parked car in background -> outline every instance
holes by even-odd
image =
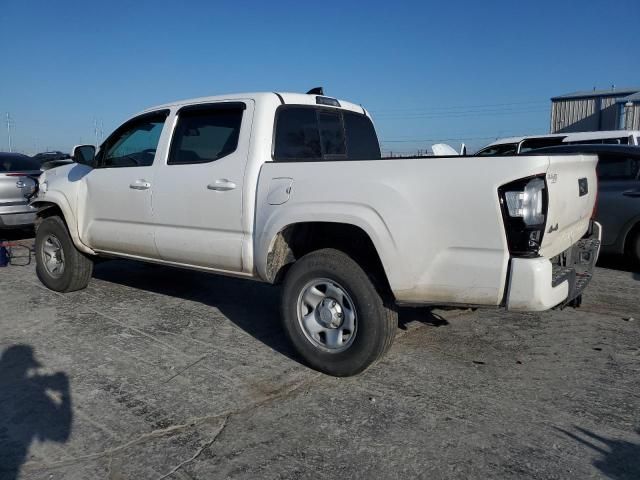
[[[598,145],[588,145],[567,145],[540,149],[529,153],[554,154],[571,154],[580,153],[597,154],[599,158],[597,173],[599,184],[596,219],[603,226],[602,239],[602,252],[625,254],[640,266],[640,147],[602,144]]]
[[[33,225],[37,210],[28,204],[28,197],[34,192],[38,177],[41,173],[39,162],[30,157],[17,153],[0,153],[0,228],[21,228]]]
[[[60,160],[71,159],[71,156],[67,153],[59,151],[46,151],[48,152],[43,152],[33,155],[33,159],[37,161],[41,164],[49,161],[56,160]]]
[[[34,159],[40,163],[40,167],[43,171],[63,165],[73,163],[73,160],[69,154],[59,151],[51,151],[39,153],[33,156]]]
[[[598,144],[627,145],[636,146],[640,145],[640,131],[620,130],[607,131],[581,132],[576,133],[554,134],[534,136],[527,136],[504,138],[491,143],[480,150],[475,154],[481,156],[504,155],[513,155],[525,153],[530,151],[536,149],[560,145],[583,144]]]

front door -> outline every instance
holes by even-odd
[[[610,245],[615,244],[629,223],[640,215],[640,160],[630,155],[618,154],[600,154],[597,168],[599,181],[598,192],[597,219],[602,225],[602,245]]]
[[[144,257],[156,258],[158,254],[154,244],[151,205],[151,198],[154,185],[154,162],[156,158],[156,151],[169,110],[144,115],[127,122],[119,128],[106,140],[96,158],[96,166],[82,179],[86,182],[85,199],[79,199],[80,235],[83,242],[95,250]]]
[[[156,246],[162,259],[177,263],[234,272],[242,271],[242,245],[244,233],[242,224],[243,200],[243,182],[249,146],[253,108],[253,101],[232,101],[183,107],[178,111],[168,157],[165,165],[158,165],[154,182],[153,204]]]

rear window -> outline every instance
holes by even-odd
[[[359,160],[380,159],[381,155],[377,138],[371,120],[365,115],[352,112],[334,109],[325,109],[313,107],[285,107],[278,110],[277,114],[274,153],[274,159],[280,161]]]
[[[321,140],[321,152],[324,158],[334,158],[338,159],[346,157],[345,132],[340,112],[326,112],[320,111],[318,114],[319,128]]]
[[[40,163],[32,158],[23,155],[15,154],[2,154],[0,157],[0,172],[11,172],[34,171],[40,170]]]
[[[173,137],[168,164],[182,164],[205,163],[215,161],[232,153],[237,149],[243,113],[245,104],[231,104],[229,105],[217,105],[206,107],[189,108],[181,110],[178,115],[178,122]]]
[[[640,167],[640,157],[614,156],[600,155],[597,170],[598,178],[601,180],[638,180]]]
[[[379,144],[375,130],[371,121],[367,116],[351,112],[343,112],[345,128],[347,135],[347,152],[349,160],[381,159],[381,154]]]

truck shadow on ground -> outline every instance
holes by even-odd
[[[287,338],[280,320],[280,287],[259,282],[207,273],[127,260],[111,260],[97,263],[92,277],[108,282],[176,298],[197,302],[217,309],[229,320],[256,339],[278,352],[299,363],[303,363],[292,347]],[[406,329],[409,323],[420,322],[435,326],[448,325],[448,321],[425,308],[408,308],[399,310],[399,328]]]
[[[640,266],[635,264],[625,256],[609,254],[602,254],[598,259],[597,266],[603,268],[623,271],[632,273],[635,280],[640,280]]]
[[[555,428],[574,440],[601,454],[601,458],[593,461],[593,465],[597,468],[605,475],[611,479],[618,480],[637,480],[640,476],[640,444],[607,438],[580,427],[575,427],[579,434],[573,433],[560,428]],[[640,428],[636,431],[640,436]]]
[[[11,345],[0,354],[0,478],[8,480],[17,480],[21,467],[27,458],[32,441],[52,441],[64,443],[69,439],[72,426],[72,410],[69,380],[66,374],[62,372],[42,375],[36,371],[43,366],[35,358],[32,347],[27,345]]]

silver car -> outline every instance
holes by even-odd
[[[28,204],[28,197],[34,190],[41,171],[39,162],[25,155],[14,153],[6,153],[0,152],[0,229],[13,228],[23,228],[34,225],[36,210]]]

